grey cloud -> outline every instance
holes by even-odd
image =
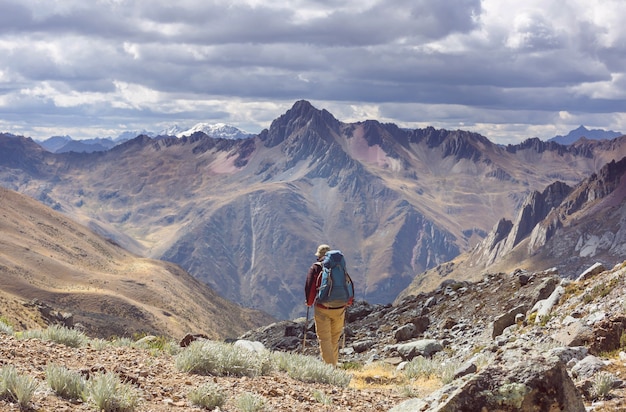
[[[448,108],[425,112],[440,119],[447,113],[452,123],[474,124],[512,119],[517,111],[522,122],[541,122],[564,110],[574,113],[623,113],[626,84],[620,80],[626,66],[626,41],[617,39],[607,44],[607,34],[617,36],[611,29],[577,14],[571,3],[565,7],[570,20],[564,25],[556,3],[533,11],[530,3],[522,9],[511,2],[511,10],[499,10],[511,25],[487,19],[488,6],[502,5],[491,0],[409,0],[365,2],[329,0],[297,0],[281,3],[258,2],[254,7],[237,1],[155,1],[39,2],[14,1],[0,0],[0,95],[9,96],[5,101],[18,102],[17,107],[0,106],[0,122],[25,117],[30,106],[38,121],[106,124],[109,120],[124,124],[146,121],[187,118],[202,121],[226,114],[202,106],[207,101],[236,99],[246,102],[294,101],[300,99],[374,105],[407,117],[416,105]],[[54,92],[73,98],[87,92],[97,94],[98,99],[69,107],[54,107]],[[116,95],[119,82],[155,91],[154,103],[128,92],[123,96]],[[200,110],[167,106],[168,101],[180,98],[190,108],[197,99]],[[128,99],[118,108],[103,99]],[[50,89],[40,95],[28,92],[44,85]],[[265,123],[282,113],[266,113]]]
[[[11,33],[17,31],[21,31],[23,27],[29,27],[32,23],[32,15],[29,9],[22,4],[4,0],[0,0],[0,10],[2,11],[0,14],[0,33]]]

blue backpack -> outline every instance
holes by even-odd
[[[316,302],[320,303],[331,302],[351,304],[354,298],[354,288],[353,283],[346,269],[346,263],[343,254],[338,250],[332,250],[327,252],[322,262],[322,270],[320,277],[319,285],[317,289]]]

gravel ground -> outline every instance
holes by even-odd
[[[96,349],[90,347],[72,348],[52,342],[47,342],[36,339],[19,340],[12,336],[0,334],[0,366],[13,365],[19,373],[35,378],[40,384],[29,406],[34,411],[96,411],[94,404],[70,402],[54,394],[45,380],[46,364],[53,363],[63,365],[69,369],[87,373],[91,371],[113,371],[136,388],[141,398],[137,411],[198,411],[202,409],[193,405],[187,398],[188,391],[209,382],[216,383],[227,395],[227,402],[218,410],[225,411],[238,411],[237,400],[246,392],[265,398],[265,411],[384,411],[405,400],[393,389],[360,389],[335,387],[330,385],[304,383],[293,379],[282,373],[275,372],[270,375],[251,378],[247,377],[224,377],[202,376],[179,372],[175,366],[175,357],[161,351],[156,354],[152,351],[128,347],[108,346]],[[19,411],[19,406],[5,399],[0,401],[0,411]],[[324,394],[325,404],[316,399],[320,393]]]

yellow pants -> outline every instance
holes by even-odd
[[[314,317],[317,337],[319,342],[321,355],[324,362],[336,366],[338,361],[339,344],[339,340],[341,336],[344,324],[345,314],[345,308],[337,309],[326,309],[315,306],[314,311]]]

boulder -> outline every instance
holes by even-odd
[[[410,411],[433,412],[475,412],[479,411],[522,412],[548,411],[553,412],[586,412],[581,393],[577,389],[568,374],[565,365],[556,357],[546,358],[540,355],[533,355],[533,357],[510,364],[506,362],[496,364],[486,367],[476,374],[454,381],[423,399],[414,399],[401,403],[388,412],[406,412]]]
[[[582,322],[575,320],[559,330],[550,337],[562,345],[570,347],[579,346],[586,344],[590,341],[592,336],[591,332],[591,328],[583,324]]]
[[[492,338],[493,339],[502,334],[502,333],[506,328],[515,324],[516,322],[516,318],[518,314],[525,314],[528,309],[526,305],[520,305],[494,319],[493,325]]]
[[[189,346],[191,342],[202,339],[208,340],[208,336],[203,334],[191,334],[189,333],[184,336],[179,343],[180,347],[185,347]]]
[[[236,347],[243,348],[255,353],[260,354],[267,352],[267,350],[264,345],[260,342],[240,339],[240,340],[235,341],[234,346]]]
[[[435,353],[443,350],[443,346],[441,342],[433,339],[425,339],[402,344],[388,346],[388,349],[397,351],[404,360],[411,360],[417,356],[431,357]]]
[[[395,331],[394,336],[396,342],[401,342],[409,340],[416,336],[416,329],[415,324],[412,323],[402,326]]]
[[[603,272],[607,270],[606,269],[602,263],[596,262],[596,263],[580,274],[576,280],[577,281],[583,281],[591,278],[598,274]]]

